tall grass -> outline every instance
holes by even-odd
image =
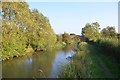
[[[106,52],[107,55],[110,56],[116,60],[116,61],[120,63],[120,46],[119,39],[115,38],[111,39],[113,38],[109,39],[111,38],[101,38],[96,41],[96,42],[99,47],[105,52]]]
[[[91,55],[88,49],[89,47],[90,46],[86,43],[81,43],[77,51],[76,55],[75,55],[70,63],[70,64],[65,65],[65,67],[63,67],[63,71],[60,76],[59,74],[60,79],[61,78],[89,78],[103,76],[101,71],[100,68],[99,66],[98,68],[98,64],[95,60],[95,58],[94,60],[92,56],[91,58]]]
[[[60,76],[59,74],[60,79],[61,78],[91,78],[92,77],[92,73],[90,69],[90,67],[89,67],[92,62],[91,59],[87,53],[83,51],[78,51],[76,55],[69,64],[68,64],[63,67],[63,71]]]
[[[98,47],[94,45],[92,45],[85,43],[81,43],[79,46],[76,54],[73,58],[71,62],[63,67],[63,69],[61,73],[61,75],[59,75],[59,78],[102,78],[115,77],[119,77],[119,69],[118,64],[114,63],[114,61],[103,53],[105,51],[100,51],[102,50]],[[106,71],[103,66],[107,66],[105,67],[109,69],[107,70],[110,70],[110,73],[114,75],[110,76],[109,75],[109,71]],[[100,62],[98,58],[99,57],[100,57],[101,61],[105,64],[103,65],[104,64],[100,64]],[[98,57],[96,57],[97,55]]]

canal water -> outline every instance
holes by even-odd
[[[72,58],[70,58],[74,56],[76,52],[75,53],[74,48],[69,45],[64,48],[60,50],[49,50],[44,52],[44,51],[39,52],[35,52],[34,54],[30,56],[26,56],[12,59],[13,60],[3,61],[2,64],[2,77],[5,78],[54,78],[58,77],[58,74],[59,76],[64,66],[70,62]]]

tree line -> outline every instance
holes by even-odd
[[[83,29],[82,27],[82,33],[81,34],[86,37],[90,40],[92,41],[96,41],[97,39],[101,37],[104,38],[116,38],[116,39],[120,38],[120,34],[116,32],[115,27],[113,26],[108,26],[105,28],[103,28],[100,32],[101,27],[100,29],[100,24],[97,22],[92,22],[94,23],[89,24],[91,23],[87,23]]]
[[[2,41],[0,41],[0,42],[2,45],[2,53],[1,55],[3,60],[11,58],[15,56],[20,56],[25,54],[26,49],[30,46],[35,50],[39,49],[41,50],[45,50],[48,48],[50,48],[62,46],[68,44],[79,42],[80,42],[80,38],[78,37],[71,38],[73,37],[71,37],[73,34],[64,33],[60,35],[56,35],[52,28],[52,27],[50,24],[49,19],[36,9],[31,10],[29,9],[29,5],[25,2],[3,2],[2,5],[2,14],[1,12],[2,20],[2,38],[1,36]],[[87,23],[83,29],[82,27],[82,35],[92,41],[100,42],[100,39],[108,37],[107,38],[118,40],[116,39],[119,38],[120,38],[120,34],[116,33],[115,28],[110,26],[106,28],[105,28],[100,31],[100,26],[98,22],[93,22],[95,23]]]
[[[119,57],[120,53],[120,42],[119,44],[120,37],[120,33],[117,33],[114,26],[108,26],[105,28],[103,28],[100,32],[100,26],[98,22],[95,22],[91,24],[89,23],[87,23],[83,29],[82,27],[82,35],[87,38],[90,40],[88,41],[91,41],[95,43],[96,45],[97,43],[97,47],[98,45],[100,49],[101,48],[107,55],[112,57],[113,58],[119,63],[120,63],[120,55]]]
[[[61,47],[67,44],[69,44],[74,42],[78,39],[72,39],[68,33],[65,33],[61,35],[56,35],[52,28],[52,26],[50,24],[49,19],[36,9],[31,10],[29,9],[29,5],[25,2],[3,2],[2,5],[2,14],[1,14],[3,22],[2,23],[2,41],[0,42],[2,45],[2,52],[1,57],[2,55],[2,60],[4,60],[12,58],[17,56],[21,56],[26,54],[25,51],[31,46],[34,51],[39,50],[46,50],[48,48],[52,48]]]
[[[2,34],[2,59],[7,59],[14,56],[24,55],[24,53],[29,44],[30,45],[31,45],[33,49],[39,48],[43,49],[50,46],[51,47],[55,44],[57,40],[56,35],[51,27],[50,22],[49,24],[49,19],[41,13],[36,9],[31,10],[29,9],[29,5],[25,2],[3,2],[2,5],[2,21],[3,19],[2,26],[3,29]]]

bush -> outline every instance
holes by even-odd
[[[87,43],[85,42],[81,42],[78,47],[78,50],[82,51],[86,49],[86,47]]]

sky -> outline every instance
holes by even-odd
[[[108,26],[115,26],[117,32],[118,30],[118,3],[116,2],[28,2],[30,10],[31,9],[37,9],[44,15],[49,18],[50,22],[51,25],[53,29],[56,34],[61,34],[65,32],[79,34],[79,35],[81,34],[81,30],[85,25],[87,23],[98,22],[100,25],[101,29],[104,28]]]

